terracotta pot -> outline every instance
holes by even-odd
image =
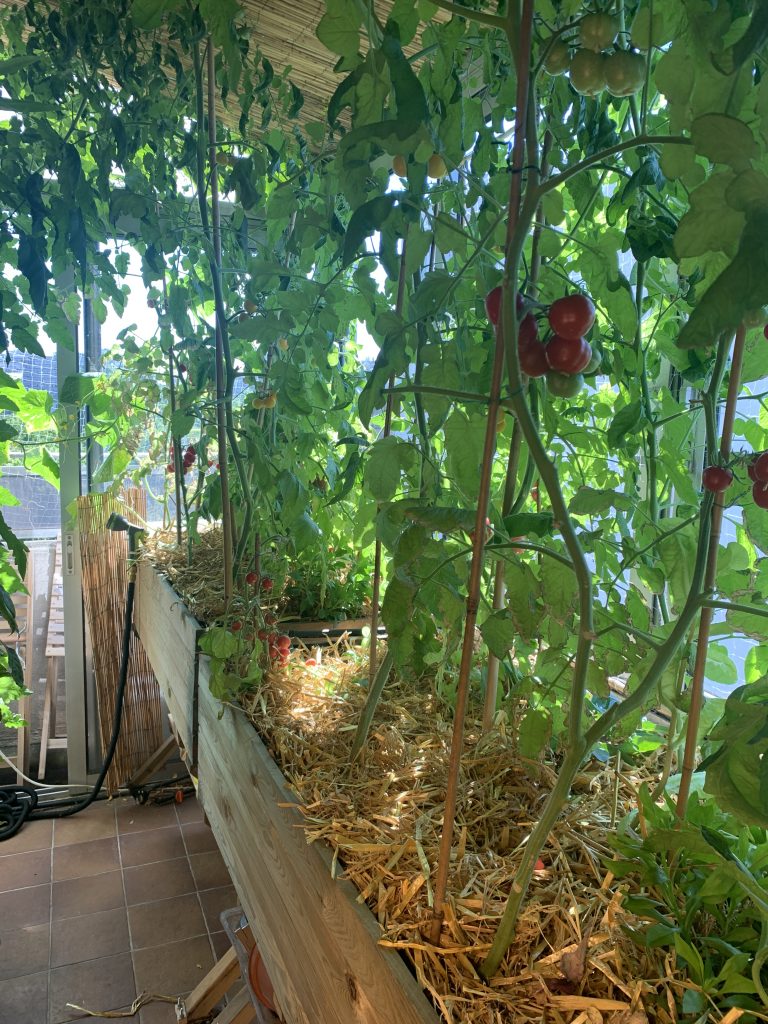
[[[274,1001],[274,990],[262,958],[257,946],[255,944],[250,952],[248,964],[248,981],[254,994],[261,1004],[271,1011],[276,1013],[276,1005]]]

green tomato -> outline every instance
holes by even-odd
[[[582,389],[585,383],[583,374],[567,374],[554,371],[549,371],[546,376],[547,386],[550,393],[553,397],[564,398],[574,398]]]
[[[568,68],[570,61],[570,56],[568,47],[563,41],[555,41],[549,48],[543,62],[544,71],[551,76],[559,75],[565,72]]]
[[[768,313],[765,307],[758,308],[746,311],[743,315],[743,321],[746,327],[750,328],[763,327],[768,321]]]
[[[589,376],[595,374],[600,369],[602,362],[602,353],[596,347],[592,346],[592,354],[589,362],[582,372],[583,376]]]
[[[581,49],[576,52],[571,60],[569,69],[571,85],[578,93],[589,96],[595,96],[605,88],[606,84],[604,66],[604,58],[599,54],[587,49]]]
[[[587,14],[581,21],[579,27],[579,41],[581,46],[597,53],[611,46],[619,30],[619,21],[617,17],[604,13]]]
[[[646,63],[642,56],[625,50],[619,50],[604,59],[604,72],[608,91],[614,96],[618,97],[631,95],[638,91],[643,85],[645,78]]]

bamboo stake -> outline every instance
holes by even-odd
[[[676,808],[676,816],[681,819],[685,817],[696,760],[697,738],[704,696],[704,681],[707,652],[714,610],[710,605],[702,608],[699,624],[696,653],[690,689],[691,699],[686,732],[685,748]],[[720,444],[720,463],[724,463],[730,458],[734,422],[740,386],[746,331],[745,325],[741,324],[736,332]],[[704,585],[705,591],[711,591],[715,584],[724,507],[725,492],[718,492],[715,497],[711,515],[711,528]]]
[[[369,671],[369,685],[372,694],[377,672],[377,651],[381,582],[382,548],[381,540],[377,537],[375,544],[372,595]],[[405,290],[407,233],[403,239],[398,278],[398,285],[395,308],[395,314],[402,315]],[[382,436],[386,437],[390,436],[393,410],[394,396],[391,391],[395,379],[390,376],[385,409],[385,419]]]
[[[427,927],[428,940],[434,945],[439,945],[444,913],[443,906],[446,894],[457,802],[459,777],[469,685],[469,679],[474,650],[474,637],[482,574],[486,519],[496,436],[496,428],[505,358],[504,331],[497,328],[487,421],[475,522],[463,641],[456,695],[456,702],[448,772],[445,805],[434,892],[433,912]],[[533,0],[525,0],[520,30],[517,66],[517,88],[507,239],[508,248],[516,227],[522,192],[522,171],[525,149],[525,129],[527,113],[533,9]]]
[[[222,512],[223,560],[225,595],[227,601],[231,598],[233,586],[233,542],[227,461],[227,439],[226,406],[227,394],[223,331],[220,304],[216,302],[216,313],[215,367],[217,442],[221,490]],[[214,266],[210,269],[220,280],[222,257],[221,230],[218,183],[216,138],[217,134],[215,82],[215,65],[212,41],[209,35],[207,43],[207,101],[209,152],[209,171],[210,177]]]

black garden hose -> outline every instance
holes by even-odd
[[[87,796],[59,798],[40,805],[36,790],[26,786],[10,786],[0,787],[0,841],[11,838],[27,820],[54,819],[71,816],[85,809],[97,799],[113,759],[120,731],[128,673],[137,564],[138,536],[144,530],[129,523],[116,513],[112,513],[107,522],[107,529],[128,532],[128,562],[129,574],[123,625],[121,657],[111,737],[98,777]]]

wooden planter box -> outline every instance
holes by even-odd
[[[161,690],[171,712],[179,715],[179,736],[189,736],[189,750],[196,749],[199,796],[271,977],[283,1019],[291,1024],[437,1024],[439,1018],[399,954],[378,945],[380,927],[366,906],[357,903],[357,890],[349,881],[331,878],[331,855],[327,847],[306,842],[296,798],[249,721],[237,710],[222,707],[209,693],[207,660],[196,655],[197,624],[170,587],[149,565],[142,564],[138,579],[136,626],[157,674]]]

